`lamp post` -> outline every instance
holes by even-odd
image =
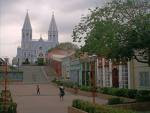
[[[19,71],[19,57],[18,59],[18,73]]]
[[[96,87],[95,76],[96,76],[95,71],[95,64],[97,56],[98,55],[93,54],[92,56],[89,56],[90,60],[91,70],[89,71],[91,71],[92,85],[93,88],[92,89],[93,103],[95,104],[96,91]]]
[[[6,111],[7,98],[7,80],[8,68],[7,69],[8,58],[5,58],[4,67],[5,72],[4,81],[4,93],[5,91],[4,96],[4,108]]]

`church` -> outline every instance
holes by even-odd
[[[48,32],[48,39],[46,40],[42,39],[42,37],[39,37],[41,38],[37,40],[32,38],[32,28],[28,12],[27,13],[25,17],[25,20],[23,25],[22,32],[21,47],[18,47],[17,50],[17,54],[15,58],[13,58],[13,64],[17,64],[19,63],[20,65],[24,63],[26,61],[27,61],[32,64],[36,63],[37,59],[40,58],[45,58],[45,56],[48,50],[55,47],[59,44],[58,39],[58,31],[57,26],[55,20],[54,14],[52,14],[52,16],[49,27]]]

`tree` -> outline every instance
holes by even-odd
[[[44,65],[44,58],[38,58],[37,63],[39,65]]]
[[[57,48],[65,50],[77,50],[78,48],[78,46],[70,42],[63,42],[65,43],[61,43],[57,46],[55,47]]]
[[[96,53],[108,58],[115,59],[123,60],[135,58],[138,62],[147,63],[150,65],[150,51],[149,53],[150,47],[150,20],[149,15],[150,15],[148,11],[150,7],[149,2],[143,2],[139,3],[138,1],[130,0],[124,0],[126,1],[118,0],[114,0],[108,3],[107,3],[105,7],[101,8],[95,8],[94,10],[90,10],[90,15],[89,13],[86,17],[82,17],[81,22],[76,26],[75,27],[73,31],[73,40],[78,42],[85,41],[85,45],[81,48],[83,52],[84,51],[92,53]]]
[[[62,43],[61,43],[54,48],[53,48],[49,50],[48,51],[48,52],[52,51],[52,50],[57,48],[63,50],[78,50],[79,49],[78,46],[70,42],[64,42]]]

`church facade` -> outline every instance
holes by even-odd
[[[29,15],[28,12],[27,12],[23,26],[22,30],[22,34],[21,47],[18,47],[17,50],[17,54],[15,58],[13,60],[13,64],[17,64],[19,63],[20,65],[26,61],[28,61],[32,64],[34,64],[37,60],[39,58],[45,58],[45,56],[48,50],[57,46],[59,42],[58,41],[58,31],[57,26],[55,20],[54,13],[52,16],[48,31],[48,39],[46,40],[42,39],[42,37],[41,36],[39,40],[37,40],[33,39],[32,36],[32,27],[30,21]]]

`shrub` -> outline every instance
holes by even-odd
[[[74,100],[73,99],[73,103],[72,106],[76,108],[81,109],[81,103],[82,101],[78,99]]]
[[[5,112],[4,109],[4,103],[2,98],[0,98],[0,113],[17,113],[17,105],[15,102],[14,104],[11,96],[11,92],[8,90],[6,91],[7,101],[8,108]],[[1,93],[2,97],[5,96],[5,92],[3,89]]]
[[[69,81],[65,81],[67,82],[62,82],[62,83],[65,87],[72,88],[74,87],[74,83],[73,83]]]
[[[110,105],[119,104],[123,104],[124,102],[124,100],[120,98],[112,98],[108,100],[108,104]]]
[[[11,92],[8,90],[6,90],[6,95],[7,97],[11,97]],[[2,97],[5,96],[5,90],[2,90],[1,95]]]
[[[109,94],[108,92],[109,88],[105,88],[107,87],[103,88],[100,88],[99,91],[100,93]]]
[[[115,96],[117,95],[118,89],[116,88],[108,88],[108,94]]]
[[[127,93],[126,97],[135,99],[137,94],[137,90],[133,89],[129,89],[127,92]]]
[[[40,65],[44,65],[45,61],[44,63],[44,58],[38,58],[37,64]]]
[[[124,97],[131,98],[135,99],[137,96],[138,91],[134,89],[130,89],[118,88],[101,88],[97,91],[104,94],[107,94],[115,96],[119,96]],[[149,91],[148,90],[148,92],[149,92]]]
[[[126,97],[128,90],[128,89],[121,88],[121,89],[116,90],[115,95],[118,96]]]
[[[6,113],[17,113],[17,104],[15,103],[11,103],[8,109],[8,112]]]
[[[135,113],[135,112],[127,110],[118,109],[109,107],[110,106],[105,106],[91,103],[87,101],[79,100],[81,99],[75,99],[77,100],[73,100],[72,108],[73,107],[74,107],[78,109],[80,109],[89,113]]]
[[[92,91],[93,88],[89,86],[82,86],[81,85],[80,90],[85,91]]]
[[[150,101],[150,91],[145,90],[141,90],[137,92],[136,100],[139,101]]]
[[[55,78],[51,81],[54,83],[56,83],[57,79]]]

